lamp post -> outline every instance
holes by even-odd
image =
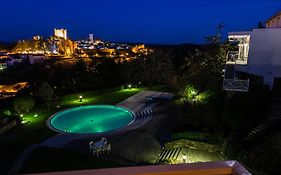
[[[128,86],[131,91],[132,86],[130,83]]]
[[[79,102],[82,102],[83,100],[83,96],[80,95],[79,98]]]

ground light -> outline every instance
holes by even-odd
[[[21,114],[20,113],[21,123],[24,124],[28,123],[28,121],[24,120],[23,117],[25,115]]]
[[[79,98],[79,102],[83,102],[83,96],[80,95]]]
[[[128,86],[131,91],[132,86],[130,83]]]

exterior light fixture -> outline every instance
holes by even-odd
[[[83,96],[80,95],[79,98],[79,102],[82,102],[83,100]]]
[[[130,90],[132,87],[132,85],[130,84],[128,86]]]

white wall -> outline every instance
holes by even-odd
[[[247,66],[237,66],[237,70],[241,71],[246,72],[264,77],[264,84],[268,85],[271,89],[273,87],[273,83],[274,77],[281,77],[281,28],[268,28],[266,29],[255,29],[251,32],[250,45],[248,64]]]

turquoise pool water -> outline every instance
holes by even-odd
[[[123,108],[115,106],[107,105],[91,105],[89,106],[84,106],[71,108],[57,113],[53,115],[49,122],[50,126],[54,129],[61,132],[80,133],[101,133],[114,130],[125,126],[132,122],[134,118],[132,112]]]

